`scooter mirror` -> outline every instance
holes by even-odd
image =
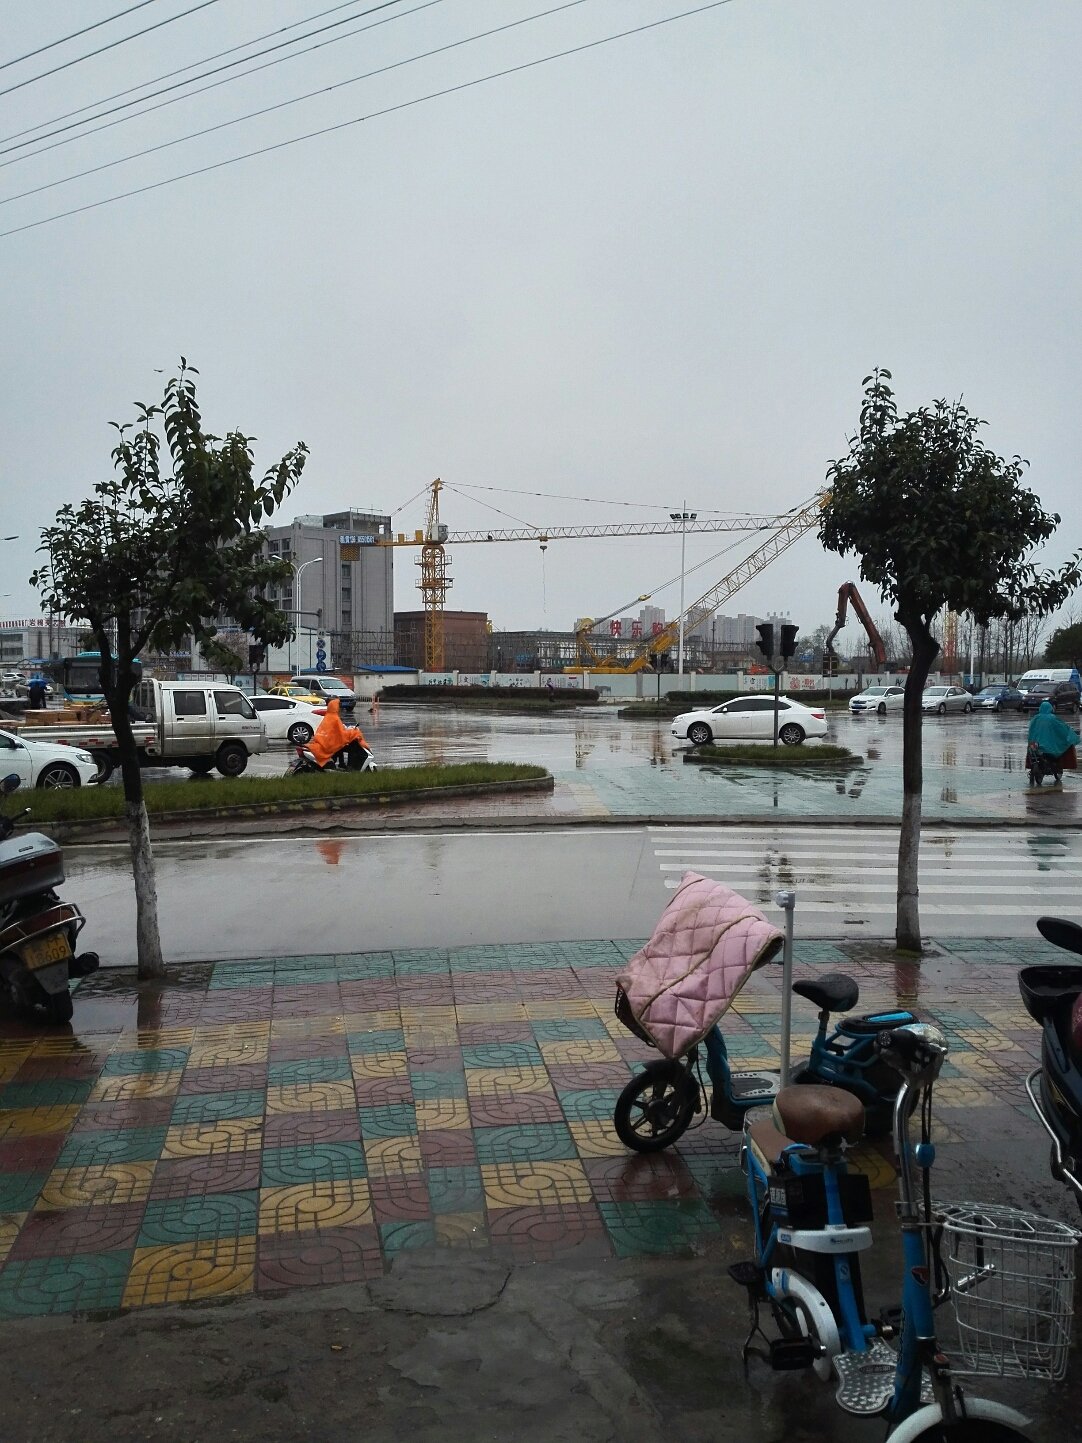
[[[12,773],[7,775],[0,780],[0,794],[9,795],[19,788],[20,784],[20,777],[16,774]]]
[[[1082,954],[1082,926],[1069,920],[1052,917],[1040,917],[1037,922],[1037,927],[1041,935],[1056,946],[1077,954]]]

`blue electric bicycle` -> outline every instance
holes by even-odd
[[[846,1150],[863,1136],[864,1117],[860,1101],[843,1091],[813,1086],[781,1089],[770,1113],[746,1118],[742,1154],[755,1228],[756,1258],[730,1267],[733,1279],[747,1289],[752,1322],[742,1356],[761,1355],[776,1369],[811,1368],[824,1380],[837,1375],[837,1403],[850,1414],[885,1414],[893,1443],[1026,1443],[1025,1418],[1000,1404],[964,1394],[937,1337],[933,1308],[950,1297],[954,1305],[965,1372],[1017,1377],[1061,1378],[1066,1368],[1073,1300],[1073,1251],[1078,1235],[1072,1229],[1006,1208],[962,1204],[933,1217],[930,1193],[932,1091],[948,1048],[942,1032],[925,1023],[885,1031],[876,1040],[877,1055],[901,1080],[893,1111],[893,1132],[898,1161],[904,1270],[902,1305],[870,1321],[866,1315],[858,1256],[872,1245],[870,1191],[867,1180],[846,1170]],[[779,1334],[769,1339],[759,1325],[761,1307],[768,1307]],[[922,1140],[914,1146],[909,1135],[912,1117],[919,1109]],[[943,1236],[950,1240],[949,1259],[942,1259]]]

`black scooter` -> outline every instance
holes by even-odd
[[[296,746],[296,757],[288,765],[284,775],[291,776],[308,773],[331,772],[338,770],[361,771],[377,770],[377,766],[373,754],[369,749],[354,741],[334,754],[326,763],[321,765],[306,746]]]
[[[1035,1112],[1052,1141],[1051,1170],[1053,1177],[1069,1186],[1082,1210],[1082,964],[1054,963],[1028,966],[1020,970],[1018,981],[1022,998],[1029,1015],[1043,1027],[1041,1065],[1026,1080],[1026,1089]],[[1082,926],[1064,919],[1046,917],[1038,920],[1038,929],[1046,941],[1082,957]]]
[[[54,889],[65,881],[62,851],[55,841],[37,832],[14,837],[15,823],[11,817],[0,815],[0,988],[16,1006],[58,1025],[69,1022],[74,1012],[69,980],[95,972],[100,964],[96,952],[75,956],[75,942],[86,920],[75,905],[61,902]],[[19,776],[12,774],[0,780],[0,797],[12,794],[20,785]]]

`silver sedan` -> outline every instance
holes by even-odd
[[[973,699],[970,693],[961,687],[946,685],[936,685],[925,688],[922,697],[922,711],[943,715],[949,712],[959,712],[970,713],[973,709]]]

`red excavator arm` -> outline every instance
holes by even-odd
[[[850,602],[869,639],[870,649],[875,660],[878,670],[883,670],[887,662],[885,645],[854,583],[846,582],[839,588],[837,612],[834,626],[824,642],[824,663],[835,656],[833,644],[834,639],[846,623],[848,606]]]

